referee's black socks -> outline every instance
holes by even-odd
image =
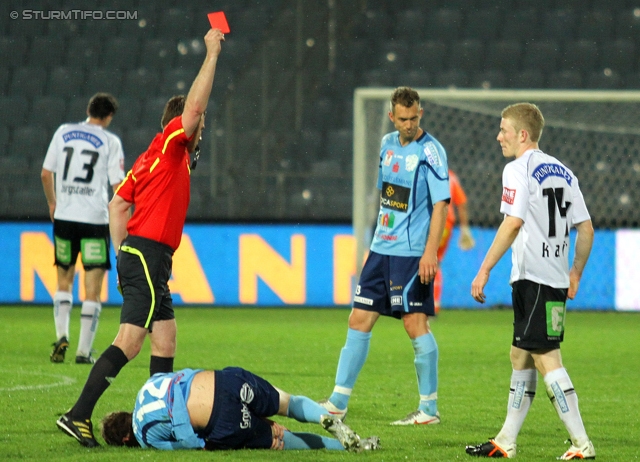
[[[162,357],[152,355],[150,358],[150,377],[157,373],[168,373],[173,372],[174,358]]]

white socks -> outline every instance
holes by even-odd
[[[99,316],[101,311],[101,305],[99,302],[91,301],[84,301],[82,305],[81,320],[80,336],[76,355],[86,357],[90,355],[92,347],[95,337],[98,325]]]
[[[56,341],[64,337],[69,338],[69,332],[70,314],[72,307],[73,299],[73,295],[68,292],[59,291],[54,294],[53,301],[53,310],[56,333]]]
[[[495,439],[499,445],[510,446],[516,444],[516,439],[526,417],[535,395],[537,384],[537,369],[527,369],[525,370],[513,370],[512,372],[507,414],[505,421],[501,430]]]
[[[570,436],[573,446],[580,447],[587,443],[588,439],[578,407],[578,398],[571,381],[564,367],[549,372],[544,378],[547,393],[557,412],[560,418],[564,424]]]

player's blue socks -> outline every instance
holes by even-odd
[[[287,411],[287,416],[301,422],[308,422],[319,423],[322,415],[327,413],[326,409],[314,401],[307,397],[303,396],[297,396],[291,395],[289,405]]]
[[[428,333],[412,340],[415,356],[414,362],[417,375],[420,398],[420,402],[419,409],[430,415],[435,416],[437,412],[438,358],[438,347],[432,333]]]
[[[311,433],[284,431],[284,450],[324,449],[333,450],[344,450],[343,446],[337,439],[326,437]]]
[[[368,354],[371,336],[371,332],[366,333],[349,328],[345,345],[341,351],[336,376],[335,387],[333,392],[329,399],[331,403],[341,410],[347,408],[351,392],[355,384],[357,378],[366,360]]]

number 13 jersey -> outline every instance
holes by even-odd
[[[511,247],[512,251],[512,268],[510,282],[526,279],[535,282],[557,288],[569,288],[569,270],[568,261],[570,241],[569,230],[577,224],[590,219],[588,211],[576,177],[571,170],[555,158],[536,149],[531,149],[505,166],[503,173],[503,189],[500,213],[522,219],[524,223]]]
[[[108,224],[109,185],[118,185],[124,178],[124,155],[121,142],[117,136],[98,125],[83,122],[75,124],[64,124],[57,129],[53,137],[44,160],[43,168],[55,173],[56,199],[54,219],[93,224]]]

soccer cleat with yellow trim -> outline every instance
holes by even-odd
[[[57,421],[56,424],[61,431],[74,438],[83,446],[90,448],[101,446],[97,442],[93,433],[92,423],[90,419],[82,420],[72,420],[71,413],[70,411],[61,416]]]
[[[54,363],[60,363],[64,362],[65,356],[66,351],[69,346],[68,338],[64,336],[57,341],[52,344],[54,348],[50,356],[50,361]]]
[[[570,440],[567,441],[572,444],[569,449],[561,456],[556,459],[559,460],[587,459],[595,459],[596,457],[595,449],[591,441],[589,440],[580,448],[576,447]]]
[[[466,453],[471,456],[494,458],[514,458],[516,455],[516,444],[508,446],[500,446],[492,439],[487,442],[476,446],[466,446]]]
[[[348,408],[341,410],[338,408],[327,398],[318,402],[319,405],[325,408],[330,415],[344,421],[345,420]]]
[[[434,415],[430,415],[421,410],[418,410],[408,414],[405,418],[392,422],[391,425],[401,426],[412,425],[431,425],[440,423],[440,416],[438,411],[434,417]]]

